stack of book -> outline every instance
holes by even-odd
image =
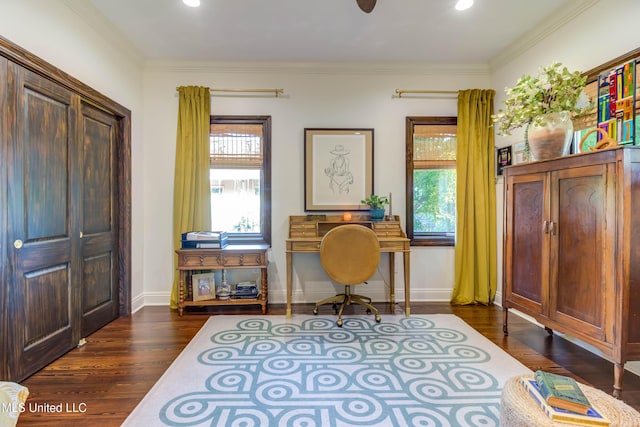
[[[591,404],[580,388],[577,382],[572,378],[538,370],[533,378],[525,376],[521,377],[520,381],[542,410],[554,421],[576,425],[591,426],[610,426],[610,421]]]
[[[226,247],[228,240],[228,236],[226,232],[222,231],[192,231],[190,232],[182,233],[182,249],[220,249]]]

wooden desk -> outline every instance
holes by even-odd
[[[395,252],[403,252],[404,268],[405,315],[410,317],[410,242],[401,228],[399,217],[395,215],[392,220],[376,221],[371,221],[368,214],[355,215],[348,221],[343,220],[343,215],[331,215],[321,216],[313,215],[289,216],[289,237],[286,242],[287,285],[286,294],[286,311],[287,317],[291,317],[292,295],[293,253],[308,253],[319,252],[322,238],[326,232],[335,227],[346,224],[359,224],[374,229],[379,239],[381,252],[390,253],[389,259],[390,275],[390,304],[395,306],[395,283],[394,279],[395,265]]]
[[[263,244],[253,245],[229,245],[221,249],[182,249],[176,250],[178,257],[178,268],[180,277],[178,309],[181,317],[185,306],[241,305],[260,305],[262,309],[262,314],[266,314],[268,289],[267,274],[267,251],[270,246]],[[229,270],[231,269],[260,269],[260,285],[261,291],[257,298],[220,300],[215,299],[211,300],[194,301],[185,298],[185,286],[187,274],[202,270]]]

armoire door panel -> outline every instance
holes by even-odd
[[[606,165],[598,165],[554,172],[552,180],[552,199],[556,202],[551,209],[552,220],[557,223],[552,238],[553,252],[557,254],[557,265],[551,270],[556,272],[550,283],[550,317],[555,319],[562,318],[563,323],[574,323],[584,333],[603,340],[604,334],[604,302],[606,286],[605,255],[605,247],[608,241],[605,237],[607,204],[606,199]],[[610,218],[612,225],[615,218]]]
[[[624,327],[628,334],[628,339],[630,343],[640,345],[640,243],[640,227],[628,227],[629,239],[629,289],[629,300],[639,302],[636,304],[629,304],[629,314],[625,321]],[[627,198],[629,205],[630,212],[636,215],[640,212],[640,191],[631,191]],[[640,183],[640,168],[634,168],[628,174],[630,181],[636,183]],[[640,156],[635,160],[636,164],[640,163]],[[624,244],[619,246],[624,248]]]
[[[85,336],[95,331],[118,316],[119,299],[117,277],[117,240],[116,229],[117,207],[116,157],[117,120],[112,116],[83,102],[81,109],[82,160],[83,170],[82,250],[83,268],[82,293],[82,335]]]
[[[511,282],[508,291],[512,300],[533,310],[540,311],[543,297],[541,284],[543,272],[541,258],[543,254],[543,246],[544,196],[544,175],[532,177],[530,176],[523,180],[516,176],[509,182],[509,188],[511,200],[508,204],[509,211],[507,215],[513,219],[508,222],[510,229],[506,231],[510,237],[508,250],[513,260],[527,260],[507,264],[507,279]]]
[[[11,163],[8,169],[8,197],[10,206],[8,218],[8,240],[13,243],[10,254],[11,276],[9,315],[12,327],[18,329],[11,336],[12,357],[10,362],[12,371],[18,373],[19,378],[44,366],[78,344],[73,332],[79,319],[70,309],[77,304],[80,277],[77,267],[78,253],[74,239],[72,225],[78,218],[76,181],[78,177],[77,158],[76,117],[74,104],[79,100],[76,96],[50,81],[15,64],[9,64],[8,96],[12,101],[8,112],[12,126],[8,143]]]

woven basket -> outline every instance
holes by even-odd
[[[520,383],[520,377],[513,377],[506,382],[502,392],[500,414],[500,427],[543,427],[570,426],[567,424],[552,421],[536,403],[525,388]],[[579,383],[579,386],[590,402],[595,407],[606,417],[611,421],[611,427],[635,427],[640,426],[640,413],[625,403],[598,389]]]
[[[611,148],[618,146],[617,141],[611,138],[603,129],[599,128],[594,128],[587,132],[582,138],[579,144],[580,152],[594,151],[602,149]],[[587,149],[584,145],[587,139],[591,134],[596,132],[599,133],[601,139],[595,146]]]

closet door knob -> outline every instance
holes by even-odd
[[[18,239],[14,241],[14,248],[19,249],[21,249],[23,246],[23,241],[19,239]]]

